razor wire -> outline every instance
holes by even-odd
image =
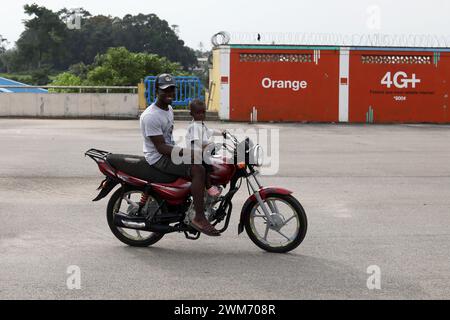
[[[304,45],[337,46],[356,46],[391,47],[409,47],[432,48],[450,48],[450,35],[422,34],[384,34],[380,33],[362,34],[315,33],[276,32],[228,32],[222,31],[212,36],[212,44],[215,46],[230,44],[251,44],[282,45]]]

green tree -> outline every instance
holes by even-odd
[[[79,77],[69,72],[65,72],[56,76],[55,78],[50,85],[53,86],[79,86],[83,85],[82,79]],[[76,92],[79,90],[73,89],[51,89],[48,91],[53,92],[63,92],[65,93]]]
[[[81,79],[81,80],[85,80],[87,78],[87,74],[91,67],[84,64],[84,63],[81,62],[70,66],[69,68],[69,72],[74,75],[75,75]]]
[[[95,58],[98,54],[102,54],[106,52],[108,48],[113,47],[112,32],[112,21],[110,17],[99,15],[100,16],[88,17],[82,20],[82,27],[78,30],[71,30],[67,39],[66,45],[70,53],[69,61],[68,65],[76,64],[77,63],[92,64]]]
[[[1,34],[0,37],[0,54],[3,54],[6,50],[5,45],[7,41],[7,39],[3,38]]]
[[[117,48],[110,48],[106,54],[97,56],[92,70],[88,72],[87,78],[87,82],[92,85],[103,85],[133,86],[140,82],[140,80],[151,74],[157,74],[167,72],[175,74],[182,74],[182,67],[177,63],[172,63],[166,58],[153,54],[137,53],[133,53],[122,47]]]
[[[10,73],[14,71],[20,70],[23,63],[16,47],[12,49],[6,50],[4,53],[0,54],[0,59],[2,66],[3,64],[3,69],[6,73]]]
[[[113,34],[114,46],[125,46],[129,51],[138,52],[154,53],[166,57],[171,61],[179,62],[185,70],[189,70],[197,65],[197,61],[194,50],[186,46],[173,29],[169,25],[167,21],[160,19],[156,14],[139,14],[134,16],[129,14],[122,19],[115,18],[113,28]]]
[[[7,39],[3,38],[1,34],[0,36],[0,72],[4,72],[6,71],[6,67],[5,63],[2,58],[2,56],[6,51],[5,43],[7,42]]]
[[[43,68],[33,70],[33,71],[31,74],[31,78],[34,85],[47,85],[49,82],[49,73],[50,71],[48,67],[41,67]]]
[[[37,69],[41,68],[44,63],[57,69],[64,67],[64,57],[67,53],[67,49],[65,45],[65,41],[68,30],[66,26],[57,14],[46,8],[33,4],[24,6],[25,13],[33,18],[25,21],[25,30],[21,35],[16,44],[19,54],[23,61],[27,61],[28,70]]]
[[[152,54],[130,52],[124,47],[110,48],[105,54],[99,55],[95,58],[95,62],[91,65],[75,65],[71,67],[74,71],[63,73],[57,76],[51,85],[61,85],[65,86],[72,85],[109,86],[135,86],[144,78],[149,75],[154,75],[167,72],[176,75],[185,75],[180,64],[171,62],[167,58]],[[74,73],[78,70],[78,74]]]
[[[159,55],[171,61],[180,63],[185,71],[189,71],[198,66],[194,51],[185,45],[176,32],[169,26],[168,22],[159,18],[154,14],[127,15],[122,18],[101,15],[93,16],[87,11],[82,9],[75,13],[81,16],[81,28],[70,30],[65,23],[74,13],[66,9],[55,12],[37,4],[24,5],[25,12],[30,18],[24,21],[25,29],[16,43],[17,48],[12,54],[16,63],[10,64],[12,71],[29,71],[47,66],[52,70],[67,70],[69,66],[81,63],[88,65],[93,63],[97,55],[106,53],[110,47],[123,47],[132,52],[139,52]],[[87,69],[83,75],[87,78]]]
[[[56,76],[54,80],[52,81],[51,85],[54,86],[81,86],[82,82],[81,78],[69,72],[65,72]]]

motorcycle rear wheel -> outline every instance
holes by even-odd
[[[164,237],[165,233],[160,233],[145,231],[141,231],[130,229],[126,229],[119,227],[114,224],[114,215],[123,207],[126,202],[121,196],[129,196],[133,195],[137,198],[139,198],[143,191],[139,190],[124,190],[120,188],[116,190],[109,200],[107,208],[107,218],[108,224],[114,236],[122,242],[130,246],[139,247],[147,247],[152,245],[156,243]],[[159,203],[160,201],[155,197],[152,198]],[[131,232],[135,232],[136,236],[132,236]],[[145,237],[142,236],[142,233],[145,233]],[[130,234],[127,234],[129,230]],[[120,203],[121,197],[122,201]],[[121,204],[119,208],[119,203]]]

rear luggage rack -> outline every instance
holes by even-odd
[[[89,149],[85,154],[85,156],[89,156],[91,158],[95,161],[100,160],[104,160],[106,161],[107,156],[112,153],[106,151],[95,149]]]

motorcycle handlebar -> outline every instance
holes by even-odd
[[[226,130],[224,130],[222,135],[224,135],[222,136],[226,139],[228,137],[230,137],[232,141],[236,144],[238,144],[238,142],[237,138],[230,133]]]

